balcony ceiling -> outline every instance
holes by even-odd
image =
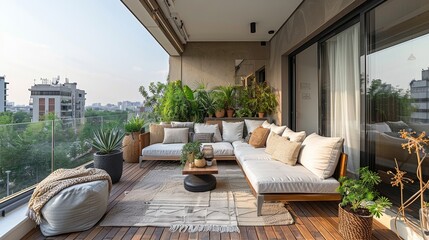
[[[270,29],[277,32],[290,16],[297,8],[303,0],[271,0],[267,1],[259,0],[121,0],[130,11],[153,36],[170,55],[176,56],[182,53],[187,42],[245,41],[269,41],[274,34],[269,34]],[[250,22],[256,22],[256,33],[250,33]]]
[[[196,41],[267,41],[274,35],[267,32],[271,30],[277,31],[299,5],[303,0],[271,0],[267,1],[259,0],[163,0],[157,0],[165,15],[169,19],[170,23],[183,41],[183,34],[180,34],[177,27],[182,20],[189,38],[185,40],[193,42]],[[256,33],[250,33],[250,22],[256,22]]]

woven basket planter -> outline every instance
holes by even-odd
[[[362,240],[371,239],[372,232],[372,228],[373,216],[362,216],[355,214],[349,212],[345,210],[339,205],[339,232],[345,240],[358,240],[356,239]]]

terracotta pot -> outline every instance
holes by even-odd
[[[139,132],[134,132],[130,134],[127,134],[124,138],[122,143],[123,149],[123,157],[125,162],[134,163],[138,163],[140,154],[139,147]]]
[[[232,118],[235,110],[233,109],[227,109],[227,116],[228,118]]]
[[[368,216],[361,216],[347,211],[339,205],[339,232],[345,240],[367,239],[371,239],[372,233],[372,227],[373,217],[372,215]]]
[[[265,113],[263,112],[258,112],[258,114],[259,118],[263,118]]]
[[[201,168],[206,166],[206,162],[204,158],[202,159],[194,159],[194,163],[196,167]]]
[[[215,113],[216,118],[221,118],[225,116],[225,110],[223,109],[219,110],[218,109]]]
[[[210,118],[213,118],[213,114],[208,114],[209,119]]]

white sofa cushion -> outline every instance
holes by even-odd
[[[305,131],[295,132],[292,130],[288,128],[286,128],[283,133],[282,136],[283,137],[285,137],[291,141],[296,142],[303,142],[306,136],[306,132]]]
[[[179,157],[181,154],[182,148],[184,144],[162,144],[158,143],[160,144],[154,144],[143,148],[142,152],[142,156],[145,157]],[[215,157],[218,156],[230,156],[234,154],[234,150],[231,144],[232,143],[224,142],[215,142],[217,143],[202,144],[205,145],[212,145],[213,147]]]
[[[223,136],[223,141],[230,142],[232,142],[244,139],[243,138],[243,133],[244,123],[243,121],[239,122],[230,122],[222,121],[222,127],[223,133],[222,138]]]
[[[303,166],[299,164],[292,166],[273,160],[268,160],[264,161],[246,161],[242,163],[242,167],[249,181],[257,193],[336,193],[335,189],[339,186],[339,182],[335,178],[321,179]]]
[[[270,130],[278,135],[282,135],[282,134],[287,127],[285,126],[278,126],[273,123],[272,123],[269,128],[270,128]]]
[[[342,149],[344,139],[340,137],[324,137],[317,134],[313,133],[306,138],[302,144],[301,152],[298,160],[301,164],[320,178],[325,179],[331,177],[333,174],[337,165]]]
[[[267,161],[271,161],[272,159],[270,155],[266,153],[265,152],[265,148],[256,148],[246,143],[244,143],[239,145],[239,147],[234,148],[234,152],[237,160],[241,164],[247,161],[261,161],[267,163]]]
[[[214,133],[214,137],[213,137],[215,142],[220,142],[222,141],[222,137],[220,132],[219,127],[217,124],[211,124],[195,123],[194,128],[195,133]]]
[[[262,126],[263,123],[267,121],[265,120],[255,120],[245,119],[244,121],[246,126],[247,132],[248,134],[253,132],[254,130],[260,126]]]

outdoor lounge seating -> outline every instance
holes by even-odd
[[[208,143],[213,145],[216,160],[236,160],[243,171],[250,186],[257,200],[258,209],[257,214],[261,215],[262,205],[264,201],[275,201],[279,200],[296,201],[334,201],[342,199],[335,189],[339,186],[338,178],[346,175],[347,155],[341,152],[343,142],[343,138],[327,138],[312,134],[307,139],[316,138],[316,141],[331,141],[331,145],[320,144],[310,140],[304,142],[296,165],[290,165],[283,162],[274,160],[271,155],[265,151],[265,148],[257,148],[241,140],[235,141],[231,143],[227,142]],[[180,160],[181,147],[185,144],[183,143],[166,144],[160,143],[150,144],[150,133],[146,133],[141,136],[142,143],[142,155],[140,160]],[[313,159],[317,165],[317,161],[325,161],[322,166],[315,166],[323,171],[323,177],[311,166]],[[270,125],[279,134],[280,136],[286,127],[281,127]],[[328,157],[322,160],[319,160],[319,155]],[[303,159],[301,158],[310,158],[310,164]],[[326,174],[325,171],[331,172]]]

